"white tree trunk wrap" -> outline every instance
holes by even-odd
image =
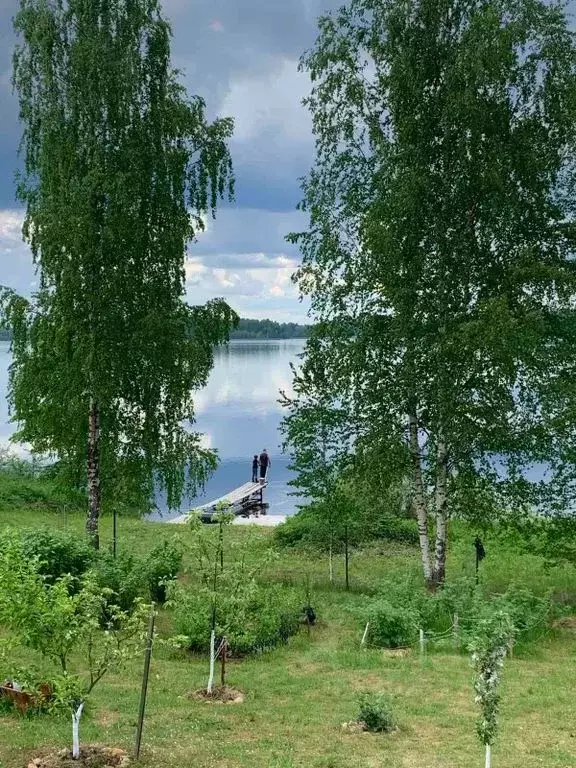
[[[369,628],[369,626],[370,622],[367,622],[366,625],[362,638],[361,643],[361,647],[365,645],[366,640]]]
[[[491,768],[491,745],[487,744],[486,743],[485,764],[485,768]]]
[[[420,628],[419,632],[419,636],[420,650],[421,656],[425,656],[425,639],[424,630]]]
[[[211,695],[213,688],[214,673],[215,657],[215,632],[212,628],[210,639],[210,666],[209,679],[207,688],[207,692]]]
[[[329,554],[329,580],[332,585],[333,582],[333,561],[332,548],[332,544],[330,541]]]
[[[73,742],[73,746],[72,755],[74,759],[79,759],[80,755],[79,734],[79,724],[83,709],[84,705],[84,702],[82,702],[76,711],[72,713],[72,724]]]

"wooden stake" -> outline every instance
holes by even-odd
[[[145,711],[147,692],[149,673],[153,642],[154,633],[155,613],[154,606],[152,606],[149,623],[145,656],[144,670],[142,683],[136,739],[135,756],[139,760]]]
[[[225,636],[222,641],[221,648],[221,685],[223,689],[225,686],[225,673],[226,657],[228,649],[227,641]]]

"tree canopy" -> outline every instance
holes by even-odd
[[[184,303],[186,247],[203,227],[203,216],[214,215],[219,197],[234,194],[231,160],[226,143],[234,128],[230,117],[207,122],[203,99],[188,96],[170,62],[170,28],[155,0],[23,0],[14,24],[20,39],[14,55],[14,85],[19,97],[24,169],[18,183],[18,196],[27,208],[23,235],[31,247],[39,275],[39,290],[29,302],[5,292],[4,300],[13,334],[14,359],[10,380],[10,399],[19,430],[15,438],[30,442],[34,450],[57,455],[76,484],[89,487],[89,531],[97,545],[100,502],[107,508],[127,497],[144,510],[151,504],[155,483],[166,489],[169,506],[176,506],[186,487],[192,494],[215,464],[215,455],[202,446],[201,436],[183,422],[193,423],[193,391],[205,384],[212,365],[212,347],[226,339],[236,316],[224,301],[217,299],[197,308]]]
[[[352,0],[347,6],[320,19],[318,41],[300,64],[311,76],[313,88],[308,100],[316,143],[316,162],[304,184],[302,209],[309,213],[309,229],[289,237],[302,248],[303,262],[297,277],[302,294],[310,295],[315,326],[304,357],[323,369],[321,386],[335,407],[347,409],[352,455],[378,452],[383,473],[409,475],[418,518],[424,577],[431,588],[444,580],[448,516],[458,512],[484,516],[507,510],[564,509],[574,490],[576,325],[573,310],[576,292],[574,207],[576,102],[576,50],[563,5],[535,0]],[[548,482],[528,482],[525,470],[536,462],[547,462]],[[432,521],[436,540],[429,540]]]

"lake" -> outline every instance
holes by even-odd
[[[269,515],[290,515],[296,511],[296,500],[289,495],[291,489],[288,483],[293,476],[288,468],[289,458],[281,454],[279,425],[284,412],[278,401],[280,390],[292,393],[290,363],[295,362],[304,345],[304,340],[233,341],[227,346],[215,350],[215,362],[207,387],[195,393],[196,429],[205,435],[205,445],[218,451],[220,466],[209,480],[203,494],[197,498],[185,500],[181,511],[221,496],[251,479],[251,461],[253,455],[267,447],[272,461],[269,477],[269,484],[264,497],[269,504]],[[7,400],[8,368],[11,360],[8,342],[0,342],[0,444],[7,445],[15,426],[9,423]],[[169,519],[179,513],[168,514],[161,498],[157,501],[164,519]]]

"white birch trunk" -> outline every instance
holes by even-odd
[[[215,657],[215,631],[216,630],[212,629],[210,639],[210,664],[209,679],[207,689],[207,693],[211,695],[213,688],[214,675]]]
[[[485,761],[485,768],[491,768],[491,746],[490,744],[486,744]]]
[[[418,440],[418,426],[417,417],[414,413],[409,415],[410,449],[412,460],[413,475],[414,501],[417,517],[420,547],[425,581],[429,585],[432,580],[432,569],[429,537],[428,532],[428,516],[423,482],[420,450]]]
[[[84,701],[79,706],[76,711],[73,711],[72,716],[72,724],[73,746],[72,753],[73,759],[79,759],[80,755],[79,730],[79,724],[82,713],[84,706]]]
[[[446,557],[447,525],[446,515],[447,497],[447,448],[441,429],[439,432],[436,460],[436,488],[435,499],[436,533],[434,565],[433,574],[434,582],[438,585],[444,582],[445,577]]]

